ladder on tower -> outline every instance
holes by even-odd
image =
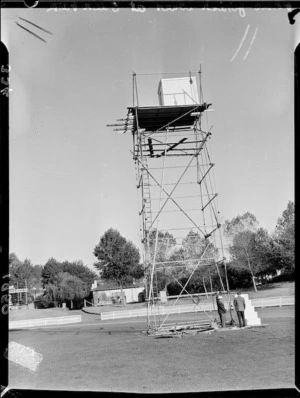
[[[151,188],[149,176],[147,169],[146,159],[145,158],[144,163],[146,167],[143,167],[142,171],[143,189],[143,201],[145,225],[145,228],[147,232],[147,235],[150,231],[150,230],[152,223],[151,202],[151,194],[150,190]]]
[[[138,187],[142,189],[142,206],[140,214],[143,218],[145,235],[144,238],[145,240],[149,233],[152,225],[151,201],[151,191],[150,193],[151,187],[150,180],[148,172],[148,164],[146,156],[143,156],[143,148],[145,148],[145,136],[141,133],[140,142],[140,152],[142,160],[140,168],[140,177]]]

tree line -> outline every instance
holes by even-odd
[[[230,268],[239,276],[244,275],[244,278],[248,285],[252,284],[255,291],[256,289],[256,280],[260,280],[263,284],[271,277],[280,280],[293,280],[295,276],[295,207],[293,202],[289,201],[287,207],[283,212],[282,216],[278,218],[275,230],[271,235],[267,230],[260,227],[255,216],[248,212],[242,216],[238,216],[224,223],[224,235],[228,242],[228,247],[230,255],[229,264]],[[235,279],[234,284],[239,283]]]
[[[124,237],[116,230],[111,228],[102,235],[93,252],[97,260],[94,264],[95,269],[100,271],[102,279],[113,283],[119,287],[123,298],[123,288],[144,277],[144,270],[153,260],[154,256],[157,263],[172,263],[172,268],[165,266],[157,267],[155,278],[156,295],[163,289],[170,295],[178,295],[184,285],[189,293],[196,293],[227,289],[227,284],[233,289],[252,286],[256,290],[257,281],[266,282],[270,277],[285,280],[293,280],[295,276],[295,206],[291,200],[277,221],[275,231],[270,235],[266,229],[259,227],[258,221],[254,215],[248,212],[225,221],[223,227],[224,245],[229,257],[220,262],[214,263],[213,259],[217,257],[219,249],[202,237],[196,232],[190,231],[179,246],[176,239],[171,233],[153,230],[148,236],[150,258],[142,265],[139,252],[135,245]],[[65,302],[70,308],[81,307],[84,299],[90,296],[92,283],[97,278],[97,274],[84,265],[82,261],[71,262],[67,261],[60,262],[51,257],[45,265],[34,265],[27,259],[21,262],[13,252],[9,259],[10,284],[16,287],[27,287],[31,290],[40,283],[44,290],[41,299],[42,305],[46,307],[60,305]],[[190,277],[191,269],[195,264],[195,260],[202,258],[201,264]],[[146,280],[146,291],[149,291],[150,280]]]
[[[42,287],[43,293],[39,298],[42,308],[61,306],[64,302],[68,308],[78,308],[82,307],[84,299],[90,297],[91,288],[92,284],[97,277],[96,273],[92,271],[79,260],[72,262],[66,261],[60,262],[53,258],[50,258],[45,265],[32,265],[31,261],[27,259],[20,261],[15,253],[11,253],[9,260],[10,285],[16,288],[28,288],[29,292],[28,303],[36,299],[34,291]],[[24,296],[20,303],[25,304]],[[14,301],[18,298],[13,297]]]
[[[264,283],[270,278],[276,277],[282,280],[289,280],[294,278],[295,269],[294,246],[294,203],[290,201],[277,223],[274,233],[269,234],[267,230],[260,227],[258,221],[254,215],[248,212],[225,221],[223,227],[223,231],[225,243],[225,251],[228,257],[217,263],[213,261],[218,255],[220,250],[203,238],[196,232],[190,231],[179,246],[176,239],[171,233],[153,230],[148,235],[149,257],[143,265],[139,263],[140,256],[137,248],[120,235],[118,231],[111,229],[104,234],[95,249],[94,254],[99,261],[94,266],[102,272],[102,278],[108,281],[112,281],[122,288],[128,283],[132,282],[134,278],[143,277],[143,271],[152,263],[154,256],[157,266],[152,285],[155,285],[155,295],[164,289],[170,295],[178,295],[184,286],[189,293],[195,293],[219,290],[225,290],[229,287],[233,289],[252,286],[256,290],[257,281]],[[195,261],[201,259],[201,264],[193,273],[191,278],[191,270],[195,265]],[[150,281],[146,279],[146,293],[150,288]],[[172,266],[159,266],[160,263],[172,264]]]
[[[295,276],[295,212],[294,203],[290,201],[282,215],[277,221],[275,231],[270,235],[266,229],[259,227],[258,221],[254,215],[249,212],[225,221],[223,226],[224,248],[227,256],[224,260],[214,264],[213,257],[218,254],[218,249],[212,245],[208,246],[206,240],[196,232],[191,231],[183,241],[180,248],[176,248],[176,239],[169,233],[158,232],[156,255],[156,262],[173,262],[172,272],[166,267],[157,272],[156,278],[157,282],[157,290],[165,290],[171,295],[178,295],[182,290],[182,286],[186,286],[186,290],[190,293],[195,293],[219,290],[227,290],[228,286],[233,289],[248,287],[252,286],[256,292],[258,283],[265,283],[269,280],[293,280]],[[184,266],[182,260],[186,261],[203,258],[200,264],[190,279],[191,266]],[[154,253],[153,244],[157,231],[153,231],[150,241],[150,252]]]

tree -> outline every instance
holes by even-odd
[[[235,235],[236,235],[240,232],[247,230],[248,231],[255,232],[258,228],[259,223],[255,216],[251,213],[250,212],[246,212],[245,214],[241,216],[239,215],[235,217],[231,220],[225,220],[223,228],[224,235],[227,240],[229,239],[233,239]]]
[[[256,293],[257,291],[256,283],[255,281],[255,277],[252,264],[252,254],[254,245],[254,233],[248,230],[243,231],[238,233],[234,236],[232,244],[229,249],[229,251],[233,259],[233,264],[238,267],[247,268],[251,275],[253,286]]]
[[[289,200],[287,207],[283,212],[282,217],[278,218],[276,228],[276,234],[286,239],[290,239],[293,240],[294,238],[295,215],[295,206],[293,202]]]
[[[222,280],[218,264],[216,262],[218,251],[211,241],[210,244],[207,239],[201,237],[198,232],[190,231],[187,236],[183,241],[183,245],[184,257],[186,260],[190,259],[197,260],[197,259],[201,260],[191,279],[189,284],[195,292],[200,292],[204,289],[206,292],[206,285],[211,284],[211,277],[215,278],[215,271],[217,271],[217,274],[220,280],[220,285],[222,290],[224,289]],[[194,268],[197,263],[193,262],[192,268]]]
[[[42,280],[42,285],[44,289],[47,284],[55,284],[55,279],[58,274],[58,273],[63,271],[63,268],[61,264],[56,259],[52,258],[50,258],[45,265],[43,269],[41,274]]]
[[[87,290],[85,289],[85,285],[83,281],[77,277],[68,273],[69,272],[62,272],[64,273],[59,273],[58,277],[59,279],[59,283],[58,296],[61,302],[70,301],[71,305],[71,309],[73,309],[73,301],[79,301],[83,299],[87,294]]]
[[[207,243],[205,239],[200,236],[198,232],[190,231],[187,236],[183,240],[182,244],[184,252],[184,255],[185,259],[199,259],[203,253],[207,245]]]
[[[255,280],[255,274],[252,260],[255,243],[255,234],[258,228],[258,222],[256,218],[253,214],[246,212],[244,215],[235,217],[231,221],[227,220],[225,221],[223,230],[226,241],[227,240],[229,252],[233,261],[232,264],[237,267],[247,268],[251,275],[254,290],[257,291]]]
[[[157,265],[158,269],[155,274],[153,283],[154,291],[154,295],[158,294],[160,291],[167,290],[167,286],[173,279],[172,275],[174,275],[174,267],[168,266],[167,261],[174,261],[176,256],[176,240],[173,235],[168,232],[158,231],[155,229],[150,232],[148,237],[150,258],[148,260],[149,263],[145,266],[151,266],[155,256],[155,261]],[[147,282],[147,290],[149,293],[150,283],[150,279]],[[163,263],[165,264],[158,264]]]
[[[55,306],[56,306],[56,304],[59,300],[59,289],[58,284],[50,283],[49,283],[45,285],[45,289],[43,297],[43,303],[46,307],[50,305]]]
[[[173,235],[166,231],[167,232],[158,231],[154,229],[150,232],[148,237],[150,253],[150,257],[149,261],[152,262],[155,254],[155,262],[162,262],[166,261],[173,253],[176,246],[176,240]],[[156,234],[157,236],[157,245],[156,242]]]
[[[10,284],[16,287],[23,288],[27,287],[30,288],[34,285],[34,268],[30,260],[26,258],[22,263],[14,253],[11,253],[9,259]]]
[[[283,212],[282,217],[278,218],[277,223],[275,230],[274,237],[274,250],[277,254],[281,269],[283,269],[284,273],[293,275],[295,271],[295,207],[293,202],[289,200],[287,207]]]
[[[41,279],[42,275],[41,275],[43,270],[43,266],[41,265],[34,265],[33,268],[33,284],[36,286],[41,284]]]
[[[233,239],[232,244],[229,249],[232,259],[231,266],[238,268],[247,269],[251,276],[254,289],[257,292],[255,278],[259,276],[264,277],[268,274],[275,274],[273,263],[271,260],[273,255],[272,251],[273,247],[271,238],[266,230],[260,227],[257,231],[253,232],[246,230],[236,234]],[[241,277],[245,277],[244,276],[241,272]]]
[[[139,263],[140,257],[138,249],[134,246],[132,242],[126,240],[118,231],[111,228],[100,238],[100,242],[96,245],[93,253],[99,261],[93,265],[102,272],[102,278],[107,281],[111,281],[115,283],[120,287],[123,305],[125,305],[123,290],[124,286],[129,283],[132,283],[134,279],[140,279],[143,275],[143,268]]]
[[[9,256],[9,264],[10,284],[16,287],[17,285],[18,278],[17,273],[17,271],[21,264],[21,261],[20,261],[15,253],[11,253]]]
[[[280,256],[276,241],[268,233],[268,231],[260,227],[254,237],[254,242],[253,257],[255,262],[255,266],[257,270],[256,274],[262,278],[263,281],[268,275],[276,276],[278,270],[282,268]]]
[[[219,269],[214,265],[216,264],[214,260],[217,254],[216,248],[211,243],[208,247],[208,241],[201,237],[197,232],[192,231],[183,239],[181,248],[176,248],[176,239],[168,232],[163,233],[159,230],[158,235],[157,252],[156,261],[158,269],[156,273],[154,281],[158,291],[166,289],[170,295],[177,295],[181,293],[197,293],[207,291],[206,287],[208,287],[212,279],[215,280],[215,275],[217,270],[217,275],[220,280]],[[156,231],[152,231],[150,235],[151,240],[155,242]],[[202,260],[199,266],[195,260]],[[165,262],[164,266],[159,262]],[[150,253],[153,253],[153,248]],[[193,270],[193,275],[190,274]],[[196,270],[193,269],[197,266]],[[189,262],[188,260],[194,260]],[[219,281],[216,283],[219,285]]]
[[[73,301],[78,302],[89,295],[92,284],[97,275],[87,267],[83,265],[83,261],[75,261],[73,262],[65,261],[61,263],[53,258],[50,258],[43,268],[41,273],[43,288],[45,288],[45,295],[44,299],[45,303],[58,302],[62,303],[62,301],[66,300],[70,301],[72,309],[73,307]],[[72,299],[62,298],[68,296],[62,296],[61,292],[72,291],[69,285],[73,283],[73,285],[78,287],[77,292]],[[70,277],[66,281],[66,275]],[[70,292],[70,298],[72,295]]]
[[[75,276],[81,280],[84,284],[84,289],[89,292],[94,281],[97,277],[96,273],[91,270],[86,266],[85,267],[83,263],[80,259],[79,261],[70,262],[65,260],[62,264],[62,268],[63,272],[67,272],[71,275]]]
[[[231,289],[235,289],[246,288],[252,285],[252,280],[251,275],[246,268],[238,268],[231,262],[229,262],[227,266],[227,271],[229,286],[230,284]]]

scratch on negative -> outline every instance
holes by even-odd
[[[43,355],[36,352],[31,348],[15,342],[10,342],[8,349],[4,356],[9,360],[17,364],[27,368],[33,371],[36,371],[39,365],[43,359]]]
[[[248,33],[250,26],[248,23],[246,30],[242,39],[238,48],[231,59],[230,62],[232,62],[235,58],[240,50],[245,39]]]
[[[4,389],[2,390],[0,396],[1,398],[5,396],[4,395],[9,391],[9,386],[8,386],[4,388],[3,387],[3,386],[0,387]]]
[[[251,41],[248,49],[243,59],[244,60],[246,59],[251,49],[253,43],[255,39],[258,29],[257,27],[255,31],[255,32]]]

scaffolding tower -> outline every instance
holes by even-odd
[[[136,170],[137,186],[139,197],[139,208],[141,239],[143,250],[143,261],[145,272],[145,284],[148,319],[148,334],[158,336],[175,333],[181,330],[193,330],[200,331],[210,329],[215,322],[213,315],[201,307],[200,295],[190,293],[188,287],[195,273],[204,272],[210,276],[212,269],[219,274],[221,290],[229,292],[219,216],[213,171],[214,165],[212,161],[210,145],[212,127],[208,127],[208,111],[211,105],[203,101],[201,82],[201,71],[199,71],[199,99],[197,103],[193,98],[188,104],[165,105],[144,107],[139,106],[136,74],[133,72],[133,105],[128,107],[126,117],[119,120],[120,124],[108,125],[118,127],[114,130],[122,133],[131,132],[133,140],[132,152]],[[174,298],[172,305],[167,308],[163,303],[162,287],[158,285],[158,279],[172,282],[179,288],[179,293]],[[180,319],[174,314],[179,301],[189,299],[195,308],[195,315],[188,320]],[[188,72],[189,81],[195,92],[197,82]],[[225,267],[225,288],[220,272],[220,264]],[[214,293],[213,286],[209,292],[202,277],[206,296]],[[197,316],[201,311],[202,317]]]

